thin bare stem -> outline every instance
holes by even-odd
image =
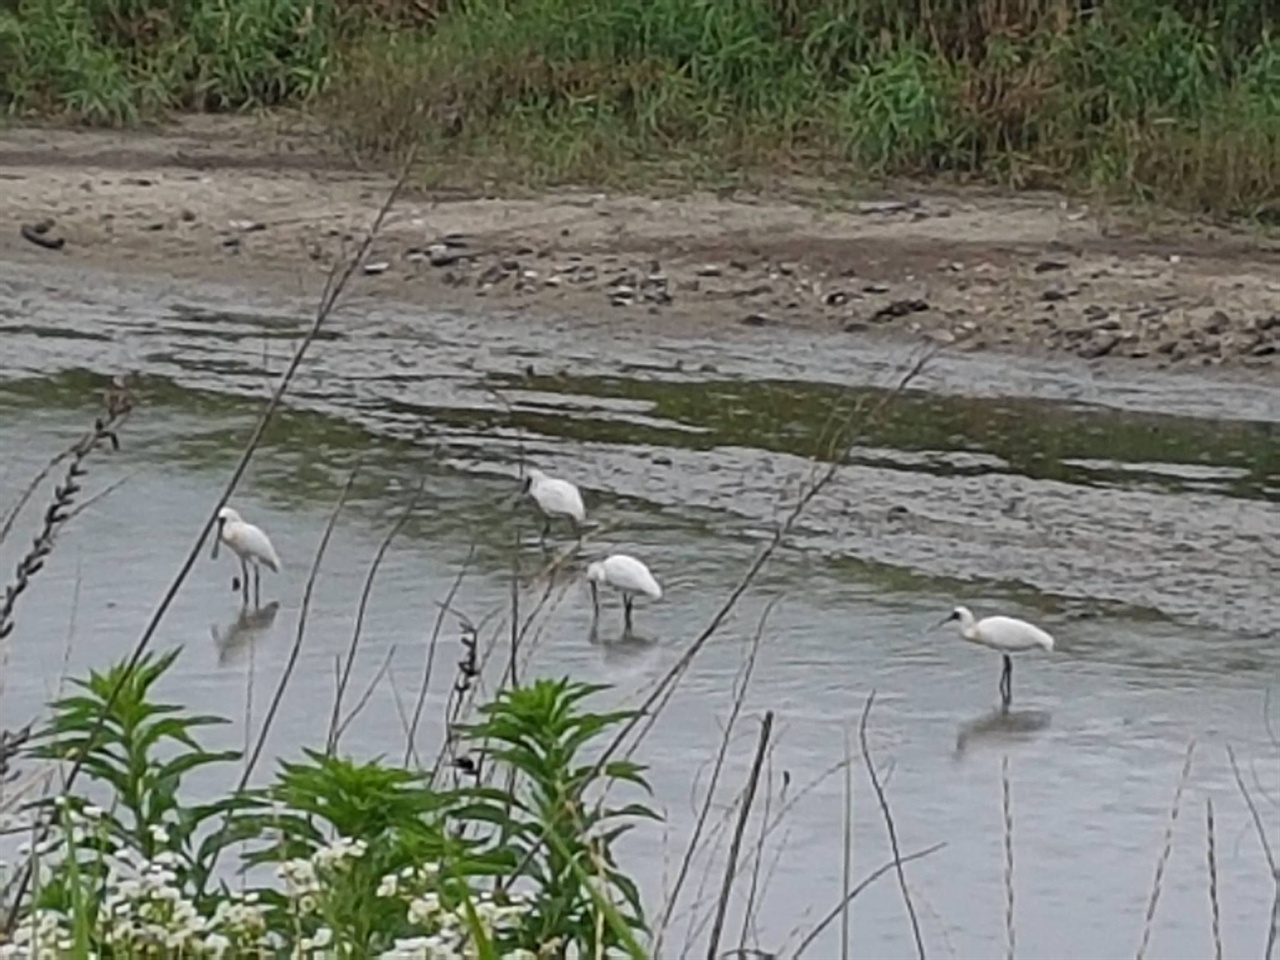
[[[1002,758],[1001,773],[1005,860],[1004,879],[1006,899],[1005,923],[1007,948],[1006,952],[1007,960],[1014,960],[1016,948],[1014,869],[1013,818],[1008,755]]]
[[[341,722],[337,730],[336,743],[359,715],[365,709],[378,685],[388,674],[397,648],[393,644],[388,649],[382,663],[348,715]]]
[[[1141,939],[1136,956],[1138,960],[1143,960],[1149,945],[1155,916],[1162,892],[1163,879],[1172,848],[1173,835],[1180,809],[1181,797],[1190,773],[1195,744],[1194,737],[1188,743],[1181,772],[1177,783],[1169,817],[1166,823],[1162,848],[1158,859],[1151,893],[1148,902]]]
[[[841,900],[803,939],[792,956],[792,960],[799,960],[807,950],[830,924],[840,917],[843,909],[880,877],[892,870],[900,870],[903,864],[926,857],[945,848],[947,844],[942,841],[929,847],[886,862],[871,873],[845,895]]]
[[[444,618],[449,611],[460,587],[469,570],[475,551],[474,542],[470,545],[466,559],[453,581],[444,601],[440,603],[438,612],[427,647],[427,652],[422,679],[414,706],[412,717],[409,723],[404,764],[408,765],[411,757],[420,768],[421,763],[416,750],[416,733],[425,704],[432,674],[436,650]]]
[[[1233,749],[1229,745],[1227,751],[1234,778],[1251,816],[1273,880],[1273,900],[1264,952],[1264,960],[1273,960],[1277,940],[1280,935],[1280,871],[1267,835],[1260,812],[1244,781]]]
[[[769,617],[780,598],[775,598],[766,607],[760,619],[737,686],[730,712],[713,764],[711,775],[690,839],[686,847],[674,882],[657,925],[658,932],[654,946],[654,954],[661,957],[663,941],[695,855],[699,847],[711,809],[737,720],[741,712],[754,670],[762,637]]]
[[[1206,798],[1206,852],[1208,883],[1208,891],[1211,913],[1211,929],[1214,948],[1214,960],[1223,960],[1218,885],[1215,828],[1212,798]]]
[[[392,542],[408,521],[421,496],[425,486],[425,477],[419,485],[409,503],[380,543],[365,579],[358,604],[352,636],[337,684],[326,745],[326,754],[331,755],[337,750],[342,701],[349,682],[362,632],[368,602],[377,573]]]
[[[852,763],[847,763],[844,770],[844,788],[842,810],[842,848],[841,891],[848,891],[851,885],[853,852],[853,790]],[[842,898],[841,911],[840,952],[841,960],[849,960],[851,929],[851,918],[850,901],[846,898]],[[851,757],[852,749],[849,731],[845,730],[845,757]]]
[[[317,548],[306,582],[294,640],[283,672],[265,716],[256,742],[243,771],[236,792],[244,789],[261,754],[271,727],[299,656],[305,633],[315,583],[331,536],[359,470],[360,464],[359,460],[349,474],[331,513]]]
[[[709,941],[707,956],[709,960],[716,960],[718,949],[730,898],[742,841],[750,815],[760,775],[772,730],[774,715],[772,711],[767,711],[763,720],[756,752],[749,776],[740,812],[730,846],[723,884]]]
[[[751,859],[752,865],[747,897],[743,912],[743,920],[739,942],[739,951],[745,951],[749,931],[754,932],[758,941],[758,931],[755,927],[755,912],[758,895],[762,901],[770,878],[766,874],[764,887],[761,886],[761,872],[764,856],[763,851],[772,803],[772,790],[767,790],[757,832],[756,843]],[[773,766],[771,749],[765,783],[771,785],[773,781]]]
[[[875,697],[874,689],[869,695],[863,710],[859,725],[859,738],[862,756],[885,822],[899,884],[910,921],[918,957],[925,960],[926,953],[918,920],[902,865],[896,829],[890,808],[871,755],[866,734],[868,721]]]

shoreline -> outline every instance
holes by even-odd
[[[1231,231],[1191,224],[1150,237],[1050,195],[1008,196],[918,188],[875,201],[694,193],[666,199],[564,189],[514,200],[411,189],[397,201],[367,259],[363,294],[441,309],[495,309],[645,326],[664,333],[707,335],[738,326],[805,330],[936,344],[947,349],[1082,359],[1109,368],[1186,370],[1270,382],[1280,360],[1280,245]],[[310,295],[319,291],[333,263],[358,242],[392,182],[389,176],[353,168],[311,135],[282,129],[281,120],[197,116],[155,130],[127,132],[15,126],[0,133],[1,258],[14,262],[85,266]]]

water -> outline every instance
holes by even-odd
[[[1008,756],[1013,800],[1018,956],[1107,956],[1135,949],[1187,742],[1198,741],[1166,876],[1150,956],[1203,957],[1211,952],[1204,846],[1204,800],[1216,807],[1223,931],[1228,955],[1260,954],[1272,896],[1266,866],[1224,756],[1227,743],[1245,760],[1248,783],[1280,799],[1280,758],[1266,731],[1266,692],[1280,674],[1276,582],[1280,569],[1280,389],[1185,378],[1088,376],[1086,367],[947,356],[861,435],[852,459],[814,501],[727,623],[700,654],[641,748],[667,826],[641,828],[624,851],[656,912],[695,818],[751,641],[774,601],[712,816],[719,854],[696,862],[667,956],[704,922],[718,884],[731,803],[744,781],[762,713],[776,712],[775,739],[758,808],[777,822],[763,843],[760,903],[747,945],[791,946],[839,897],[845,749],[870,691],[876,690],[869,742],[883,772],[903,854],[945,840],[947,847],[906,868],[931,955],[1003,955],[1005,895],[1000,763]],[[306,360],[288,409],[271,428],[234,502],[271,533],[285,566],[263,589],[279,605],[273,619],[238,625],[231,562],[200,561],[163,623],[156,647],[185,646],[164,692],[190,707],[231,717],[218,742],[237,746],[257,730],[291,648],[309,565],[344,479],[362,461],[318,578],[296,672],[266,746],[269,759],[323,741],[336,662],[351,642],[355,609],[374,552],[422,483],[423,493],[375,579],[347,704],[377,684],[343,741],[352,753],[403,758],[407,741],[397,702],[413,703],[440,601],[466,566],[453,607],[500,634],[516,537],[526,579],[541,563],[532,518],[505,510],[520,452],[584,485],[598,543],[646,558],[668,590],[663,602],[636,607],[643,644],[590,643],[590,598],[572,578],[557,581],[528,645],[532,672],[614,683],[614,699],[637,703],[710,619],[810,476],[810,456],[830,448],[832,409],[875,405],[911,355],[905,348],[856,348],[842,337],[735,330],[716,342],[682,340],[601,322],[549,324],[501,315],[449,316],[354,300]],[[139,369],[139,408],[122,431],[120,453],[94,455],[86,495],[123,482],[71,522],[20,609],[3,676],[0,723],[10,728],[32,718],[65,677],[125,656],[193,542],[305,320],[305,304],[244,302],[236,291],[0,267],[0,442],[5,503],[92,419],[105,374]],[[993,716],[1000,659],[931,628],[958,601],[1039,621],[1059,638],[1060,652],[1015,664],[1013,716]],[[890,873],[855,901],[852,942],[859,957],[915,954],[901,896]],[[863,769],[854,769],[854,880],[889,858],[885,828]],[[458,654],[456,624],[446,619],[417,748],[428,761],[438,749],[442,708]],[[7,566],[36,521],[28,515],[2,551]],[[602,623],[605,641],[617,640],[621,611],[610,602]],[[839,947],[834,925],[808,955],[832,956]],[[521,591],[526,613],[544,594],[541,579]],[[732,913],[725,945],[738,946],[741,918]],[[760,820],[752,819],[745,846],[754,860]],[[1280,726],[1280,694],[1270,700],[1272,727]]]

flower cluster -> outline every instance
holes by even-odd
[[[119,839],[107,828],[102,810],[88,805],[78,810],[62,802],[59,817],[44,840],[28,850],[36,856],[45,879],[60,877],[63,883],[79,883],[86,908],[91,942],[117,956],[172,955],[213,958],[274,950],[282,941],[270,932],[257,893],[228,893],[209,915],[202,914],[179,875],[180,859],[173,850],[162,849],[149,859]],[[75,945],[73,920],[59,910],[33,909],[19,924],[10,943],[0,946],[0,960],[69,956]],[[156,846],[170,843],[165,827],[154,825],[148,830]],[[74,874],[66,868],[73,856],[80,867]]]
[[[491,893],[476,891],[468,892],[471,917],[466,905],[447,906],[438,891],[439,868],[428,864],[418,867],[406,867],[398,873],[382,876],[377,892],[378,897],[399,900],[406,905],[408,922],[419,931],[417,936],[396,939],[392,947],[380,955],[385,960],[468,960],[479,955],[472,935],[473,923],[479,926],[486,940],[500,942],[516,932],[532,908],[531,898],[518,893],[504,896],[504,902],[499,902]],[[536,960],[536,954],[518,947],[503,954],[504,960]]]
[[[108,826],[110,818],[98,809],[63,807],[47,838],[34,849],[43,877],[79,883],[87,910],[91,948],[115,956],[175,956],[202,958],[287,955],[298,960],[327,960],[345,951],[341,904],[349,901],[350,885],[372,882],[370,877],[353,869],[369,853],[365,841],[339,836],[305,856],[279,862],[275,890],[229,891],[207,901],[197,901],[185,881],[180,858],[165,827],[151,827],[149,841],[158,852],[147,858]],[[378,901],[395,903],[404,921],[395,938],[379,956],[392,960],[470,960],[478,956],[476,927],[505,960],[537,960],[538,954],[515,946],[523,923],[534,908],[533,898],[519,893],[497,894],[473,889],[460,882],[446,882],[440,866],[422,863],[381,877],[373,894]],[[76,923],[62,911],[34,908],[22,920],[11,943],[0,945],[0,960],[67,957],[74,953]],[[74,873],[66,869],[71,857],[81,866]],[[385,931],[384,947],[393,934]]]

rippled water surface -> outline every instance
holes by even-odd
[[[296,676],[268,744],[276,756],[322,741],[337,659],[350,644],[356,603],[374,551],[421,484],[424,491],[375,580],[352,690],[374,690],[344,742],[352,752],[403,757],[407,742],[396,700],[413,701],[438,607],[465,566],[454,607],[477,621],[506,614],[513,560],[522,571],[522,609],[548,598],[528,645],[532,671],[612,683],[614,699],[636,703],[710,620],[829,448],[835,423],[863,424],[852,455],[796,524],[781,550],[699,657],[641,749],[668,825],[639,829],[626,854],[657,905],[688,836],[753,635],[763,640],[713,819],[719,852],[764,710],[777,715],[767,794],[770,819],[757,879],[764,901],[744,941],[770,951],[795,942],[839,898],[845,749],[869,692],[877,691],[870,731],[905,854],[943,840],[946,848],[906,868],[931,955],[1003,955],[1005,899],[1000,764],[1008,756],[1013,800],[1019,957],[1105,957],[1135,950],[1187,741],[1198,740],[1155,927],[1152,956],[1201,957],[1211,953],[1204,847],[1204,801],[1215,800],[1227,955],[1260,955],[1272,897],[1265,863],[1224,757],[1228,743],[1247,761],[1249,784],[1280,802],[1280,759],[1267,731],[1267,688],[1280,680],[1280,388],[1158,376],[1107,377],[1084,368],[991,357],[939,356],[910,390],[868,420],[912,354],[833,337],[772,331],[730,332],[714,341],[663,336],[633,324],[549,323],[499,315],[441,316],[356,299],[325,329],[234,500],[273,536],[285,570],[264,584],[276,614],[241,620],[228,562],[201,560],[163,624],[157,644],[185,646],[168,692],[193,708],[231,715],[230,743],[257,728],[294,639],[306,573],[343,479],[363,461],[319,575]],[[0,502],[11,502],[45,461],[85,429],[107,374],[138,369],[138,405],[116,454],[94,456],[86,495],[120,484],[72,520],[21,608],[4,669],[0,721],[11,728],[35,715],[63,678],[126,654],[191,545],[306,321],[304,304],[244,302],[235,291],[0,266]],[[531,517],[505,507],[521,455],[584,486],[594,525],[588,548],[618,548],[646,559],[668,590],[663,602],[637,606],[641,643],[618,644],[620,610],[607,606],[600,643],[590,640],[590,600],[571,569],[548,587]],[[994,713],[1000,659],[932,626],[957,602],[1036,619],[1059,638],[1058,653],[1017,662],[1012,716]],[[900,893],[889,875],[856,900],[853,940],[857,956],[914,955]],[[853,782],[855,878],[886,862],[885,829],[862,769]],[[428,763],[439,746],[441,708],[458,654],[456,627],[446,624],[417,749]],[[705,921],[704,860],[697,866],[670,954]],[[2,550],[7,569],[37,518],[29,514]],[[809,955],[834,956],[834,927]],[[1280,729],[1280,695],[1270,700],[1271,726]]]

